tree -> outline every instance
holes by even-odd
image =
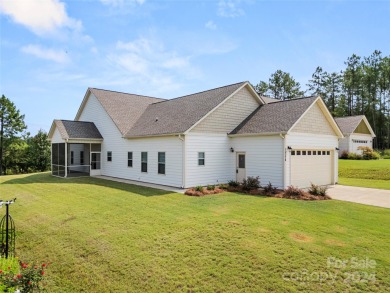
[[[254,88],[259,95],[261,96],[266,95],[267,92],[269,88],[267,83],[263,81],[261,81],[255,86],[254,87]]]
[[[0,99],[0,176],[3,175],[3,157],[4,151],[7,147],[5,143],[8,140],[14,137],[21,132],[27,128],[24,122],[24,115],[21,115],[20,112],[10,100],[3,95]]]
[[[36,171],[43,172],[48,170],[50,165],[50,159],[51,161],[50,155],[51,153],[50,148],[50,144],[47,133],[41,129],[34,137],[28,139],[28,143],[29,147],[28,156],[29,166],[32,171]]]
[[[274,98],[282,100],[288,100],[301,97],[305,92],[301,91],[299,82],[296,82],[289,73],[284,72],[280,70],[278,70],[272,74],[269,80],[268,87],[268,91]]]

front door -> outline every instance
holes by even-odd
[[[236,153],[236,181],[241,182],[246,178],[246,161],[245,157],[246,157],[245,153],[241,153]]]
[[[93,176],[101,175],[101,153],[99,152],[91,152],[91,166],[90,175]]]

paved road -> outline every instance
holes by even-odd
[[[328,193],[333,199],[341,200],[369,205],[382,207],[386,208],[390,208],[390,190],[387,190],[368,188],[339,185],[333,185],[329,186]]]

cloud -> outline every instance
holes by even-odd
[[[230,17],[232,18],[242,16],[246,13],[244,11],[242,8],[238,7],[241,1],[239,0],[220,0],[218,4],[218,9],[217,13],[219,16],[226,17]]]
[[[115,7],[122,7],[128,5],[137,4],[141,5],[146,1],[144,0],[101,0],[99,1],[105,5],[107,5]]]
[[[41,35],[54,32],[59,28],[67,28],[73,30],[81,30],[82,26],[82,22],[69,17],[66,12],[64,3],[59,0],[41,0],[37,1],[27,0],[2,0],[0,3],[0,11],[1,13],[9,16],[13,21],[26,27],[38,35]]]
[[[36,45],[31,45],[31,44],[21,48],[21,51],[27,54],[30,54],[38,58],[39,58],[52,61],[59,63],[66,63],[70,61],[70,60],[66,52],[45,48],[40,47],[42,46]]]
[[[212,21],[211,20],[209,21],[205,24],[205,27],[211,30],[216,30],[217,28],[216,24]]]

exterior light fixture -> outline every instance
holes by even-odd
[[[232,148],[231,146],[230,150],[233,154],[234,151],[233,146]]]
[[[334,149],[337,151],[339,151],[339,148],[337,147]]]
[[[290,150],[293,148],[290,146],[286,147]]]

